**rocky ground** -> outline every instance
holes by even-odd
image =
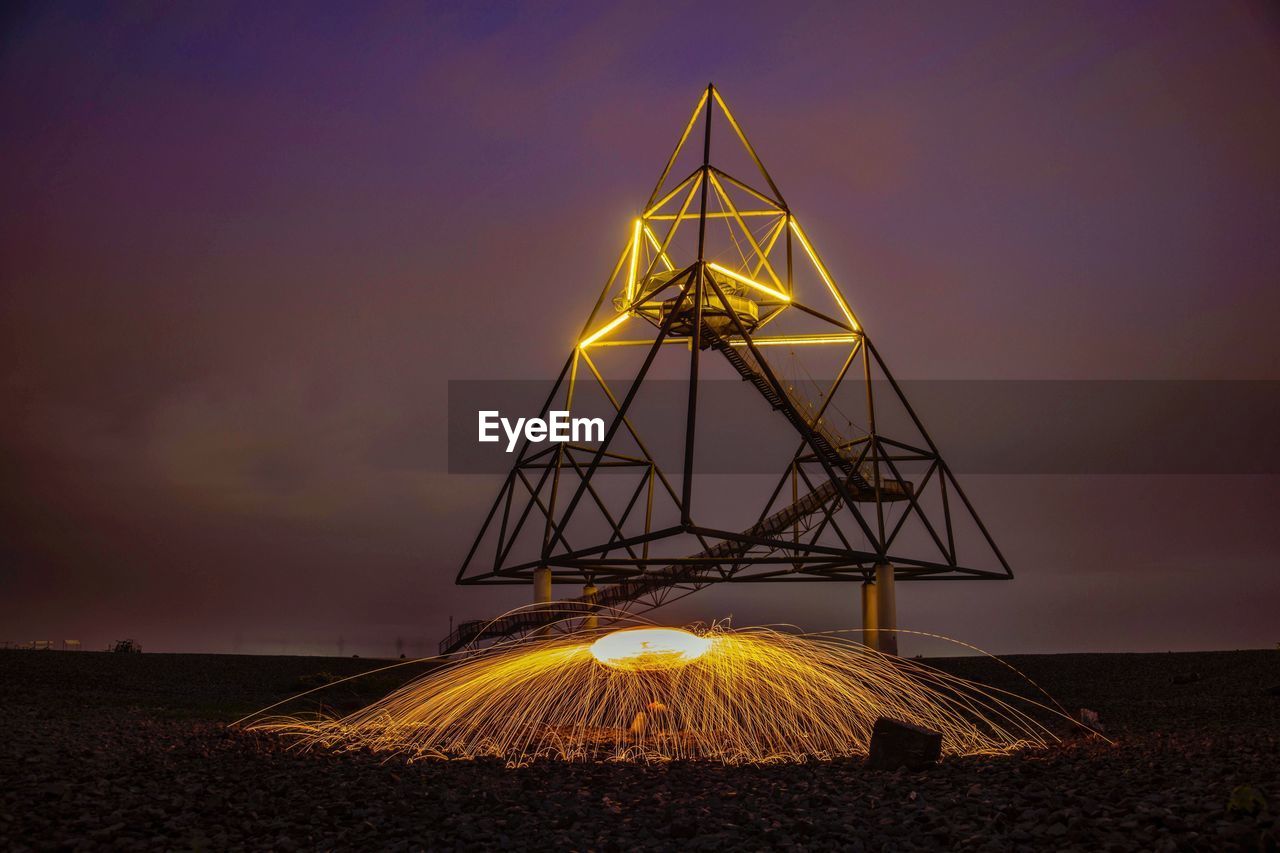
[[[1009,658],[1068,707],[1097,709],[1115,745],[1075,736],[1054,749],[1009,757],[952,759],[926,771],[870,772],[858,761],[747,768],[694,764],[658,766],[544,764],[512,771],[496,763],[405,763],[366,756],[292,753],[268,737],[245,734],[224,725],[240,715],[326,679],[359,672],[384,663],[349,659],[0,651],[0,849],[483,849],[746,849],[766,848],[876,850],[1274,850],[1280,831],[1280,651],[1138,655],[1076,655]],[[396,684],[403,675],[373,676],[363,688],[332,687],[325,701],[351,708]],[[985,660],[936,661],[942,668],[993,683],[1007,683],[1006,673]]]

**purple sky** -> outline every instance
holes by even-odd
[[[447,379],[553,377],[701,87],[714,79],[899,377],[1280,379],[1280,28],[1261,3],[838,4],[461,5],[49,4],[5,16],[0,52],[0,364],[0,640],[82,638],[89,647],[131,635],[153,650],[336,651],[375,653],[433,648],[449,619],[490,615],[526,597],[451,584],[497,484],[493,477],[445,475],[443,396]],[[1273,531],[1280,488],[1274,477],[966,477],[965,482],[1019,575],[1012,584],[914,584],[899,591],[900,624],[959,637],[995,651],[1224,648],[1275,644],[1280,558]],[[856,587],[704,591],[671,611],[670,619],[723,617],[825,628],[856,625]],[[946,425],[930,425],[945,451]]]

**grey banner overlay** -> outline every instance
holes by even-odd
[[[1280,381],[1241,381],[911,380],[898,384],[951,469],[958,474],[1149,475],[1280,474]],[[742,381],[717,379],[700,382],[695,472],[711,474],[778,474],[800,444],[797,432]],[[554,383],[546,380],[455,380],[448,387],[449,473],[505,474],[520,452],[504,453],[508,439],[483,444],[477,441],[479,410],[495,410],[510,421],[538,416]],[[674,380],[646,381],[627,415],[652,456],[665,471],[679,471],[683,452],[688,383]],[[878,434],[918,445],[919,435],[887,382],[872,382]],[[827,411],[826,426],[850,440],[865,435],[867,415],[864,384],[846,388]],[[579,383],[573,417],[603,417],[607,429],[615,410],[593,380]],[[637,447],[624,427],[610,449],[632,454]],[[609,383],[619,402],[628,391],[628,380]],[[817,382],[806,389],[810,400],[821,401]],[[543,441],[534,450],[555,446]]]

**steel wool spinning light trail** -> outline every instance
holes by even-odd
[[[1047,728],[991,690],[923,665],[876,652],[857,642],[831,635],[798,635],[762,628],[735,630],[717,626],[701,633],[649,626],[605,633],[594,632],[528,640],[488,650],[431,672],[359,712],[340,718],[269,718],[249,728],[295,736],[301,746],[399,753],[412,759],[496,757],[516,766],[544,759],[638,761],[711,760],[733,765],[866,755],[874,721],[883,715],[941,732],[944,755],[998,754],[1057,740]]]

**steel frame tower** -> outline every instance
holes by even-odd
[[[882,630],[871,642],[892,649],[894,581],[1011,579],[1010,567],[717,89],[711,84],[703,92],[561,371],[540,411],[571,410],[584,382],[608,400],[611,416],[602,442],[537,446],[525,442],[458,573],[458,584],[533,584],[537,606],[493,621],[465,622],[440,645],[445,652],[488,638],[518,635],[559,623],[595,625],[600,614],[653,608],[716,582],[861,582],[864,626]],[[695,522],[698,427],[717,415],[699,412],[699,389],[712,351],[794,427],[799,443],[752,526],[737,532]],[[674,480],[658,465],[629,415],[656,359],[671,350],[688,350],[688,398],[683,417],[683,468]],[[834,380],[814,403],[782,379],[767,352],[825,348],[840,355]],[[731,144],[763,185],[753,185],[712,161],[713,118],[732,131]],[[618,347],[645,354],[625,386],[611,387],[597,360]],[[852,387],[861,410],[859,435],[841,435],[833,425],[829,406]],[[603,469],[634,475],[636,483],[624,505],[610,508],[595,479]],[[877,413],[892,405],[904,415],[905,434],[877,430]],[[737,258],[713,253],[710,229],[724,225]],[[575,520],[590,513],[600,534],[585,544],[575,537]],[[551,602],[552,583],[583,584],[582,596]],[[675,168],[691,152],[701,124],[701,159],[687,175]],[[675,554],[662,546],[679,541],[698,545]],[[664,524],[661,503],[672,517]]]

